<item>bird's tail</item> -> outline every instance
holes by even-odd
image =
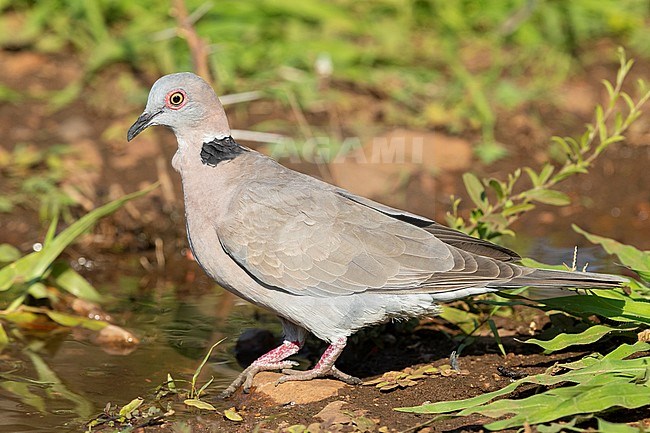
[[[494,283],[493,287],[502,289],[515,288],[519,288],[527,286],[544,290],[553,289],[611,289],[619,287],[629,280],[620,276],[587,272],[535,269],[531,272],[506,282]]]
[[[513,279],[505,283],[498,284],[500,289],[510,289],[525,287],[529,287],[527,297],[534,299],[546,299],[550,298],[568,296],[575,293],[575,289],[581,290],[590,289],[611,289],[619,287],[628,281],[626,278],[614,275],[587,272],[534,269],[531,273]]]

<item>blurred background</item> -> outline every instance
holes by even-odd
[[[104,402],[116,375],[133,384],[113,399],[132,397],[148,386],[141,378],[161,382],[160,375],[202,355],[217,335],[238,335],[242,321],[272,320],[244,307],[232,314],[233,299],[217,290],[192,262],[187,251],[179,177],[169,165],[176,145],[171,132],[155,128],[127,144],[126,131],[143,109],[150,85],[163,74],[192,70],[211,82],[224,103],[235,139],[294,168],[374,199],[444,222],[456,196],[463,198],[458,213],[467,217],[472,206],[461,177],[465,171],[502,179],[515,168],[562,162],[562,151],[550,136],[580,136],[607,94],[601,80],[615,81],[619,63],[615,52],[620,45],[636,63],[624,88],[633,93],[635,79],[650,76],[650,3],[646,0],[520,0],[502,1],[384,0],[259,0],[255,1],[149,0],[0,0],[0,244],[10,244],[23,253],[35,250],[56,214],[66,226],[97,206],[159,180],[161,187],[102,222],[63,254],[63,260],[110,298],[108,309],[119,314],[117,321],[135,331],[143,343],[134,358],[120,358],[87,345],[95,337],[59,333],[57,339],[43,339],[30,351],[50,363],[70,388],[66,398],[54,405],[87,417]],[[559,189],[571,198],[571,204],[560,208],[543,205],[518,220],[513,227],[518,236],[499,240],[517,248],[522,255],[557,264],[571,261],[573,246],[587,242],[569,228],[571,224],[646,249],[650,249],[650,117],[642,115],[627,132],[625,141],[610,147],[587,174],[566,180]],[[20,416],[34,409],[51,426],[75,417],[55,411],[12,382],[0,381],[1,410],[16,415],[0,422],[1,431],[33,431]],[[372,157],[376,144],[394,141],[421,146],[401,160]],[[37,363],[14,353],[25,376],[40,374]],[[96,367],[84,367],[84,384],[79,383],[76,357],[88,355]],[[598,261],[598,253],[587,247],[583,261]],[[152,371],[152,361],[167,358]],[[231,313],[236,319],[221,323]]]
[[[15,1],[0,3],[1,126],[4,131],[0,159],[2,177],[1,222],[8,225],[18,211],[26,214],[6,235],[13,244],[38,225],[27,209],[38,209],[42,220],[53,207],[67,214],[80,206],[88,211],[113,191],[132,191],[139,183],[169,176],[164,205],[171,209],[181,205],[170,189],[177,192],[179,183],[168,166],[175,144],[166,131],[149,132],[140,142],[126,144],[125,131],[143,107],[150,84],[163,74],[191,69],[210,81],[224,100],[236,139],[290,163],[307,165],[302,169],[360,193],[440,219],[449,209],[449,194],[463,195],[458,173],[471,170],[483,174],[506,172],[510,167],[537,166],[554,156],[549,136],[579,134],[606,93],[599,81],[616,77],[616,46],[624,46],[638,63],[631,77],[647,75],[650,53],[649,5],[647,1],[506,1],[502,2],[382,1],[170,1]],[[626,217],[632,222],[648,219],[647,199],[607,204],[623,198],[616,191],[649,184],[645,170],[634,170],[648,162],[648,121],[641,119],[630,133],[628,142],[612,151],[594,175],[621,164],[617,158],[631,159],[633,166],[614,172],[610,169],[607,183],[590,176],[565,188],[578,190],[584,202],[605,194],[609,199],[582,205],[596,209],[589,218]],[[423,142],[426,152],[419,164],[357,164],[358,157],[342,161],[340,157],[379,138],[397,137]],[[612,224],[604,229],[623,238],[625,229]],[[550,214],[535,218],[542,223],[555,219]],[[593,183],[605,189],[593,194]]]

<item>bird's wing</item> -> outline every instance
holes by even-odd
[[[450,247],[425,230],[349,200],[337,193],[334,187],[292,172],[287,178],[279,179],[270,177],[246,182],[231,201],[227,218],[215,228],[224,249],[240,266],[262,283],[294,294],[320,296],[344,295],[371,290],[393,291],[409,290],[422,286],[435,275],[454,270],[458,266]]]
[[[506,262],[520,260],[521,258],[516,252],[491,242],[476,238],[454,229],[447,227],[427,218],[401,210],[393,208],[363,197],[355,195],[343,189],[336,189],[338,194],[362,205],[369,207],[399,220],[421,227],[432,234],[443,242],[465,251]]]

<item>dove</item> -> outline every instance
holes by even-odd
[[[284,342],[249,365],[223,393],[226,398],[242,386],[249,393],[255,375],[260,371],[283,370],[278,383],[331,376],[350,384],[359,384],[360,380],[335,368],[335,361],[346,346],[347,339],[359,329],[391,320],[435,315],[440,312],[439,303],[484,293],[530,286],[540,289],[589,288],[614,288],[627,281],[621,277],[597,273],[543,270],[522,266],[516,253],[506,248],[452,229],[421,216],[384,205],[283,166],[274,160],[238,143],[232,138],[226,114],[212,87],[196,74],[185,72],[162,76],[151,88],[145,109],[128,131],[126,140],[130,141],[149,126],[159,125],[169,127],[176,136],[178,147],[171,163],[182,179],[188,242],[195,258],[202,269],[221,286],[251,303],[274,312],[283,324]],[[297,364],[287,358],[299,351],[309,333],[330,344],[312,370],[302,371],[291,369]]]

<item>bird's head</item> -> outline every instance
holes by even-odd
[[[172,129],[178,137],[192,135],[202,140],[207,141],[216,138],[230,136],[230,131],[226,115],[220,102],[210,85],[197,75],[187,72],[165,75],[157,80],[151,88],[145,110],[129,129],[127,135],[127,140],[130,141],[149,126],[157,125],[166,126]]]

